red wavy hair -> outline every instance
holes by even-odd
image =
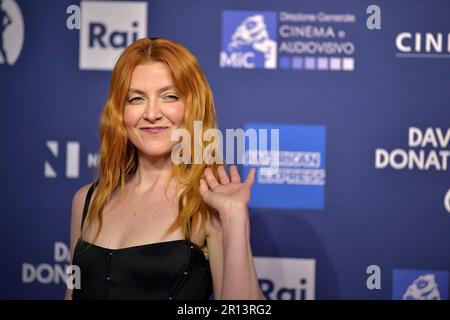
[[[90,205],[83,231],[97,218],[99,223],[95,236],[94,241],[98,239],[103,223],[102,212],[113,191],[120,185],[123,190],[127,177],[135,173],[138,166],[137,150],[133,144],[129,141],[123,119],[124,109],[133,70],[137,65],[152,62],[163,62],[170,68],[173,83],[185,104],[184,126],[191,134],[191,146],[200,145],[204,150],[206,143],[202,140],[194,138],[194,121],[202,121],[203,130],[216,128],[216,116],[212,93],[207,80],[196,59],[190,51],[178,43],[162,38],[152,39],[144,38],[133,43],[123,51],[113,69],[108,98],[101,115],[100,128],[100,161],[97,175],[98,185]],[[208,209],[201,197],[199,191],[199,184],[206,164],[196,164],[191,158],[191,164],[172,165],[172,174],[183,186],[179,200],[179,214],[166,233],[174,232],[179,226],[183,229],[186,239],[190,240],[193,225],[200,221],[200,226],[204,226]],[[212,168],[216,174],[216,165]]]

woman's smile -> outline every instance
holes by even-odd
[[[140,129],[149,134],[153,135],[158,134],[162,132],[167,131],[165,130],[169,128],[166,126],[151,126],[147,127],[144,127],[140,128]]]

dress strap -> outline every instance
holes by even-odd
[[[83,227],[83,225],[88,212],[89,207],[91,198],[95,188],[98,183],[98,180],[91,185],[87,193],[83,211],[83,213],[81,225],[81,230]]]

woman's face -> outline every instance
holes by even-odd
[[[137,149],[146,155],[151,156],[162,156],[170,153],[177,142],[170,139],[172,132],[183,125],[185,106],[174,86],[168,66],[160,62],[151,62],[151,63],[136,66],[133,72],[124,111],[124,121],[129,139]]]

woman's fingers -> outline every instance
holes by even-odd
[[[256,169],[254,168],[250,168],[250,170],[245,181],[245,183],[249,185],[250,186],[252,186],[254,182],[255,174]]]
[[[199,190],[201,195],[204,196],[206,196],[208,192],[210,192],[206,181],[202,178],[200,181],[200,186]]]
[[[208,190],[213,190],[217,187],[221,185],[226,185],[230,183],[230,179],[226,172],[225,167],[221,165],[218,167],[217,171],[219,178],[220,184],[209,167],[204,170],[204,179],[201,179],[200,184],[201,191],[205,191],[204,188],[205,186]],[[241,183],[241,178],[237,169],[236,165],[231,165],[230,168],[231,183]],[[255,179],[255,175],[256,169],[254,168],[250,168],[249,172],[245,180],[245,184],[251,187],[253,184]]]
[[[211,169],[210,168],[206,168],[204,172],[206,180],[207,183],[210,189],[214,190],[219,184],[217,180],[213,174]]]
[[[231,165],[230,169],[231,177],[231,181],[234,183],[240,183],[241,181],[241,179],[236,166],[235,165]]]
[[[222,184],[226,184],[230,183],[230,181],[225,169],[226,168],[222,165],[221,164],[218,168],[218,173],[220,180],[220,181]]]

